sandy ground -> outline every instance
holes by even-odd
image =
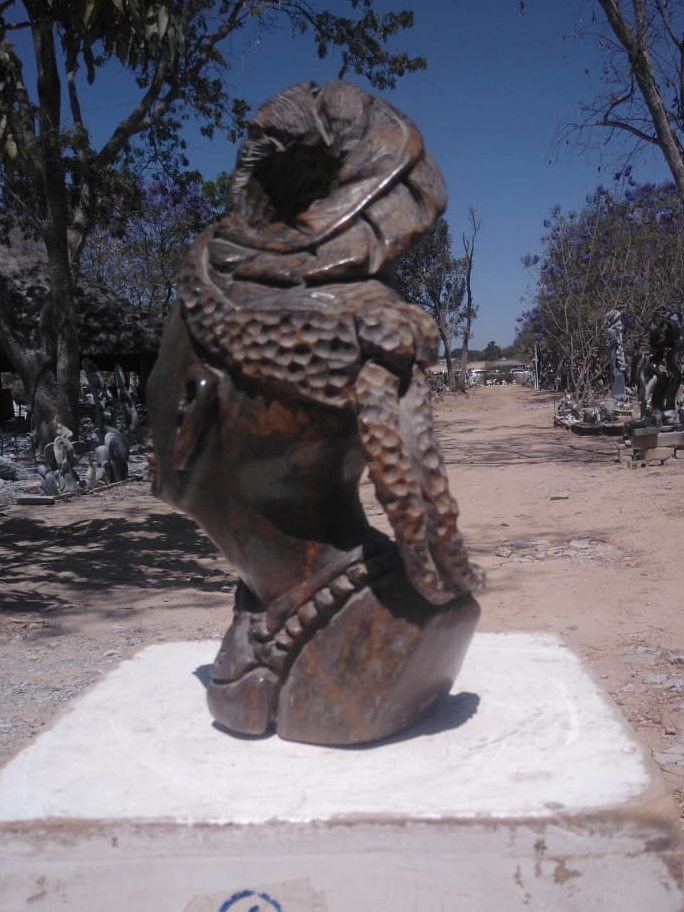
[[[683,587],[684,459],[632,470],[617,463],[614,438],[581,437],[553,427],[553,396],[517,387],[478,388],[465,397],[446,397],[434,405],[437,426],[461,516],[461,526],[473,557],[487,572],[481,629],[488,631],[545,631],[556,635],[581,655],[653,755],[684,814],[684,606]],[[133,482],[49,506],[18,506],[0,489],[0,765],[28,743],[69,701],[134,652],[154,642],[220,637],[229,622],[236,577],[193,523],[151,498],[146,481]],[[385,519],[366,482],[361,490],[373,523],[387,531]]]

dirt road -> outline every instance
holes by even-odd
[[[448,397],[435,404],[436,421],[455,495],[461,508],[461,526],[473,557],[487,572],[481,629],[489,631],[544,631],[558,635],[583,658],[653,754],[684,811],[684,459],[634,471],[617,464],[615,439],[577,436],[553,427],[553,397],[518,387],[477,388],[466,397]],[[229,620],[236,577],[193,524],[150,497],[146,482],[134,482],[50,507],[5,506],[0,511],[0,765],[28,743],[70,700],[130,654],[154,642],[221,636]],[[389,529],[366,481],[361,490],[374,525]]]

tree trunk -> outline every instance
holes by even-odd
[[[453,360],[451,356],[451,347],[453,340],[453,334],[447,331],[446,327],[442,323],[438,321],[438,329],[441,340],[444,347],[444,353],[447,375],[447,383],[450,391],[454,391],[456,386]]]
[[[454,391],[456,386],[453,362],[449,348],[445,346],[445,359],[447,374],[447,383],[450,390]]]
[[[66,251],[51,249],[48,244],[48,260],[51,284],[50,301],[41,318],[41,335],[50,357],[52,372],[56,382],[54,397],[56,422],[66,426],[78,437],[79,429],[80,359],[74,304],[74,287]],[[51,342],[47,342],[46,333],[50,333]]]
[[[466,326],[463,333],[462,340],[461,363],[461,374],[464,390],[464,392],[467,388],[468,351],[470,334],[469,330],[469,326]]]
[[[462,237],[466,266],[465,276],[466,288],[466,302],[462,335],[461,371],[463,390],[467,392],[467,375],[468,353],[472,324],[477,312],[472,289],[472,277],[475,248],[475,241],[481,224],[476,215],[475,209],[471,206],[469,210],[469,219],[471,227],[471,238],[467,238],[464,232]]]
[[[617,40],[627,53],[633,75],[649,111],[655,131],[658,144],[666,160],[681,199],[684,204],[684,152],[671,121],[671,116],[662,97],[657,83],[653,61],[649,52],[648,39],[647,16],[645,6],[640,0],[633,5],[639,29],[637,35],[631,31],[618,3],[613,0],[598,0],[608,22]],[[627,129],[628,125],[615,124],[618,128]]]
[[[55,439],[57,431],[57,413],[58,387],[54,373],[49,368],[28,377],[20,375],[28,395],[31,412],[31,422],[32,432],[37,449],[41,453],[46,445]]]
[[[61,122],[61,91],[52,26],[48,16],[38,15],[41,10],[32,10],[36,14],[31,26],[36,59],[38,96],[40,100],[39,115],[39,154],[36,161],[39,165],[45,202],[45,214],[43,222],[43,236],[46,248],[50,281],[50,295],[43,308],[40,319],[39,338],[49,366],[45,378],[54,377],[36,385],[33,396],[41,412],[37,429],[41,444],[46,442],[43,436],[49,426],[48,418],[41,415],[53,399],[55,403],[54,420],[66,426],[77,436],[79,431],[79,354],[74,305],[74,286],[68,246],[69,202],[58,129]]]

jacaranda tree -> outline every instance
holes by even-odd
[[[81,255],[80,266],[82,275],[144,311],[166,315],[175,293],[177,275],[190,243],[202,227],[224,214],[227,197],[228,176],[222,173],[216,181],[206,182],[195,172],[171,174],[159,172],[148,181],[138,180],[133,190],[111,201],[111,218],[105,223],[98,225],[90,232]]]
[[[582,400],[607,377],[608,355],[605,340],[607,311],[618,310],[623,316],[625,348],[632,361],[647,344],[649,323],[675,313],[681,316],[684,299],[684,212],[674,183],[637,185],[626,171],[612,192],[602,187],[589,197],[580,213],[564,213],[556,206],[546,221],[542,256],[524,258],[525,264],[537,274],[533,306],[518,318],[518,340],[529,349],[536,343],[543,367],[564,387],[577,392]]]

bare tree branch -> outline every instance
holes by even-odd
[[[616,119],[606,117],[597,121],[597,125],[618,129],[633,135],[644,142],[655,145],[659,145],[657,137],[645,133],[630,123]]]

